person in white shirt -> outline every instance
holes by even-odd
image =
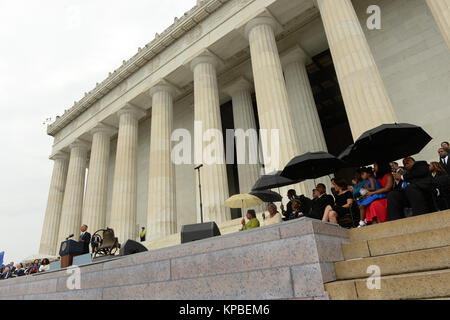
[[[267,218],[264,212],[262,215],[264,222],[264,226],[267,226],[276,224],[282,222],[282,218],[281,214],[277,211],[277,208],[275,204],[271,204],[268,206],[269,216]]]
[[[51,270],[50,269],[50,264],[49,259],[46,258],[42,260],[39,270],[39,272],[43,272]]]

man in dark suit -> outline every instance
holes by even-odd
[[[403,160],[404,167],[406,171],[404,174],[396,173],[393,174],[395,179],[400,181],[400,188],[394,190],[388,194],[388,209],[387,213],[389,221],[401,219],[405,217],[404,210],[406,208],[411,208],[414,216],[429,213],[431,209],[430,203],[431,193],[434,184],[430,172],[428,163],[424,161],[420,161],[416,162],[412,157],[408,157]]]
[[[443,148],[440,148],[438,151],[440,159],[439,162],[444,169],[447,173],[448,174],[450,174],[450,164],[448,152]]]
[[[291,189],[287,191],[287,196],[290,201],[288,202],[286,206],[286,210],[285,211],[284,206],[285,205],[281,204],[280,208],[285,221],[291,220],[296,218],[296,214],[293,209],[292,205],[294,200],[298,200],[300,204],[300,209],[305,215],[310,212],[312,200],[308,198],[303,195],[297,196],[296,191],[297,190]]]
[[[317,220],[322,220],[325,209],[328,205],[334,205],[334,200],[333,196],[326,194],[326,187],[324,184],[320,183],[316,186],[316,189],[318,193],[318,197],[313,199],[312,202],[312,209],[310,214],[309,215],[310,218],[319,219]]]
[[[83,254],[85,254],[89,253],[89,246],[91,239],[91,235],[88,231],[87,233],[88,226],[86,225],[82,225],[80,230],[81,230],[82,233],[81,234],[78,241],[82,243],[83,243],[84,250],[83,248]]]

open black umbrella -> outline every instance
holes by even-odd
[[[251,190],[253,191],[258,191],[271,189],[276,188],[280,188],[286,186],[295,184],[304,181],[304,179],[296,180],[294,180],[281,176],[281,171],[277,171],[261,176],[256,182]]]
[[[296,157],[291,160],[286,166],[280,175],[294,180],[299,179],[315,179],[332,174],[342,167],[343,164],[341,160],[330,154],[326,152],[316,152],[312,153],[307,153]]]
[[[363,165],[355,164],[350,158],[351,152],[354,146],[354,144],[352,144],[348,146],[337,158],[344,162],[343,167],[356,167],[361,166]]]
[[[275,202],[281,202],[282,200],[282,196],[279,194],[275,192],[268,190],[264,190],[262,191],[254,191],[250,192],[250,194],[255,196],[262,200],[262,201],[270,203]]]
[[[356,141],[353,146],[350,146],[338,157],[342,160],[349,164],[359,166],[370,165],[377,161],[394,161],[400,159],[419,153],[433,138],[422,128],[418,126],[410,124],[403,123],[401,124],[385,124],[377,127],[362,134]]]

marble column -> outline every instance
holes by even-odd
[[[77,238],[80,233],[84,193],[87,159],[89,144],[78,139],[77,141],[70,145],[70,157],[63,203],[59,229],[59,234],[57,244],[58,251],[60,243],[67,237],[72,234]]]
[[[270,17],[257,17],[247,23],[245,31],[250,43],[251,59],[253,71],[259,119],[260,129],[266,129],[269,133],[274,129],[279,130],[279,164],[272,164],[272,169],[282,170],[287,163],[294,157],[300,154],[301,150],[292,119],[292,113],[281,64],[275,38],[276,21]]]
[[[110,225],[115,231],[115,235],[119,238],[119,243],[124,244],[128,239],[136,240],[137,232],[136,218],[137,210],[137,155],[138,133],[138,122],[140,118],[144,117],[145,111],[132,105],[128,104],[118,112],[119,122],[119,128],[113,186]]]
[[[450,0],[426,0],[427,3],[441,32],[448,47],[450,49]]]
[[[202,195],[204,221],[214,221],[218,224],[231,219],[231,214],[230,209],[224,206],[224,202],[229,196],[228,180],[225,160],[224,143],[223,139],[216,69],[218,62],[216,57],[208,53],[204,53],[191,61],[191,68],[194,74],[194,120],[202,125],[202,132],[197,133],[202,135],[207,131],[213,129],[220,133],[216,139],[206,142],[201,138],[195,141],[201,141],[202,147],[201,154],[196,155],[202,159],[197,159],[200,163],[204,165],[201,171]],[[209,163],[202,157],[205,148],[213,143],[218,153],[216,156],[215,163]],[[195,145],[196,152],[197,154],[200,146]]]
[[[54,162],[54,164],[50,187],[45,215],[42,231],[39,253],[54,256],[58,253],[56,252],[61,214],[68,169],[68,155],[63,152],[59,152],[51,158]]]
[[[279,130],[279,141],[270,141],[269,146],[262,145],[263,153],[273,157],[273,153],[278,149],[278,163],[272,159],[268,164],[267,157],[264,161],[266,173],[276,170],[282,170],[291,159],[301,154],[301,150],[299,141],[301,137],[298,137],[294,125],[292,112],[275,37],[275,31],[277,27],[276,21],[271,16],[260,16],[249,21],[245,28],[245,32],[250,44],[251,60],[254,78],[260,128],[262,130],[266,129],[270,137],[272,130]],[[308,194],[303,185],[299,185],[284,187],[280,190],[282,196],[286,196],[287,190],[291,188],[296,190],[298,194]],[[278,143],[278,148],[274,148]],[[270,149],[272,150],[264,150],[264,148]]]
[[[336,71],[352,134],[355,140],[364,132],[382,124],[398,122],[389,97],[370,49],[352,4],[350,0],[317,0]]]
[[[89,168],[82,219],[82,224],[86,224],[92,234],[98,230],[106,227],[106,213],[107,197],[108,175],[108,171],[110,151],[110,141],[111,137],[117,130],[113,127],[102,124],[98,124],[91,132],[93,137],[90,157]]]
[[[251,190],[255,182],[260,178],[261,166],[259,165],[258,142],[257,130],[251,94],[253,86],[248,80],[243,77],[240,77],[227,86],[223,91],[232,97],[233,117],[235,130],[243,130],[245,133],[249,130],[254,130],[256,139],[250,138],[252,136],[246,136],[244,149],[240,148],[238,144],[236,144],[236,151],[237,159],[245,159],[245,163],[237,164],[238,168],[238,176],[240,193],[249,193]],[[253,158],[257,160],[255,164],[249,162]],[[250,152],[257,153],[250,156]]]
[[[306,68],[307,63],[311,63],[311,60],[300,46],[296,46],[283,54],[281,59],[289,98],[291,105],[293,114],[294,126],[299,140],[301,153],[325,151],[328,151],[320,120]],[[315,187],[313,180],[308,180],[302,183],[303,189],[308,193],[304,194],[309,197],[312,195],[312,191]],[[316,179],[316,183],[324,183],[329,191],[330,185],[330,180],[327,176],[326,178]]]
[[[173,100],[175,95],[176,89],[165,81],[161,81],[160,83],[151,89],[149,93],[152,98],[151,139],[150,143],[149,178],[147,223],[149,239],[158,239],[172,234],[177,232],[177,219],[175,189],[175,170],[174,165],[171,159],[171,136],[173,129]]]

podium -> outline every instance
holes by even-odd
[[[61,243],[60,248],[59,254],[61,258],[61,268],[65,268],[71,266],[73,263],[73,257],[84,254],[84,248],[83,243],[78,242],[73,240],[66,240]]]

